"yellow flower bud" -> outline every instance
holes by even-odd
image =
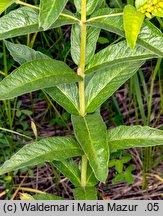
[[[158,0],[153,0],[153,3],[154,5],[157,4]]]
[[[163,2],[160,2],[158,3],[159,7],[163,8]]]
[[[146,9],[148,8],[148,4],[146,4],[141,8]]]
[[[154,9],[154,7],[152,6],[149,8],[147,8],[147,12],[152,12]]]
[[[145,13],[145,14],[147,18],[151,19],[152,17],[152,15],[148,12]]]

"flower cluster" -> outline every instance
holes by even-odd
[[[156,14],[158,12],[163,10],[163,0],[148,0],[144,5],[139,8],[139,11],[144,14],[149,18],[152,18],[152,13],[153,15]]]

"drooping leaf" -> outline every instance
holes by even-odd
[[[10,54],[16,62],[18,62],[20,65],[33,60],[40,59],[51,59],[50,57],[38,51],[36,51],[27,46],[19,44],[15,44],[8,41],[4,41],[6,46],[10,53]]]
[[[66,84],[58,85],[55,87],[44,89],[45,92],[51,97],[59,104],[65,108],[69,113],[74,114],[78,114],[79,107],[78,96],[78,88],[76,84],[74,83],[70,83],[72,84]],[[19,44],[14,44],[10,42],[6,41],[5,42],[6,46],[14,60],[21,64],[28,62],[32,60],[39,59],[51,59],[50,57],[42,53],[30,48],[27,46]]]
[[[103,0],[87,0],[87,15],[89,15],[93,13],[93,12],[96,8],[99,2]],[[79,13],[81,13],[81,0],[74,0],[74,3],[76,8]]]
[[[36,194],[33,196],[35,200],[64,200],[62,197],[56,196],[55,195],[46,193],[47,194]]]
[[[138,11],[137,10],[136,8],[131,5],[126,5],[123,12],[124,25],[125,35],[129,46],[132,50],[134,48],[137,40],[137,38],[143,23],[145,15]]]
[[[75,82],[70,84],[66,84],[58,85],[55,87],[50,88],[46,89],[45,88],[46,93],[60,105],[67,111],[72,114],[78,114],[79,112],[79,99],[78,88]]]
[[[123,25],[123,17],[119,15],[112,17],[108,17],[109,13],[110,14],[118,14],[120,11],[116,9],[112,9],[106,8],[105,9],[101,9],[94,13],[90,20],[87,21],[87,25],[100,28],[117,34],[123,37],[125,37],[125,35]],[[161,31],[149,21],[147,20],[145,20],[138,37],[137,43],[159,56],[162,57],[163,57],[163,35]],[[104,17],[98,18],[98,16],[103,16],[101,15],[107,16],[105,19]]]
[[[110,150],[113,151],[120,149],[125,149],[139,147],[147,147],[154,146],[163,145],[163,131],[157,129],[151,128],[147,126],[141,127],[143,126],[119,126],[119,127],[112,129],[108,131],[108,139]]]
[[[131,77],[136,73],[143,63],[142,61],[133,61],[126,64],[126,62],[121,63],[117,63],[115,67],[115,65],[110,65],[105,67],[101,70],[93,74],[88,83],[85,90],[86,106],[86,110],[89,114],[97,110],[103,102],[105,102],[115,91]]]
[[[41,89],[55,86],[55,85],[63,83],[69,83],[74,82],[80,80],[80,77],[76,74],[64,63],[59,61],[48,59],[41,59],[37,60],[34,60],[26,63],[22,65],[12,73],[5,78],[0,82],[0,98],[1,100],[6,99],[10,99],[20,95]]]
[[[15,2],[17,1],[15,0],[1,0],[0,3],[0,15],[11,5]]]
[[[76,156],[81,156],[83,153],[79,145],[74,139],[65,137],[49,137],[51,138],[47,138],[40,140],[40,141],[29,144],[26,145],[15,154],[0,167],[0,175],[19,169],[24,168],[28,166],[33,166],[46,162],[50,162],[54,160],[62,160]]]
[[[106,180],[108,172],[108,166],[109,154],[108,147],[106,139],[106,127],[99,113],[95,113],[93,114],[87,115],[83,117],[82,116],[78,116],[72,115],[72,121],[75,134],[76,137],[81,146],[89,161],[89,163],[97,179],[103,182]]]
[[[47,0],[42,0],[40,1],[40,5],[39,22],[39,26],[46,30],[50,27],[51,27],[53,23],[57,20],[60,14],[63,10],[65,6],[68,1],[69,0]]]
[[[74,25],[71,32],[71,54],[72,58],[76,65],[79,65],[80,57],[80,51],[81,35],[80,26],[78,25]],[[99,36],[100,30],[96,28],[88,27],[87,30],[87,36],[86,45],[87,43],[86,50],[86,64],[88,64],[91,60],[94,54],[96,48],[96,44]]]
[[[97,189],[94,187],[88,187],[82,188],[84,187],[78,187],[79,188],[75,188],[73,191],[73,193],[75,200],[97,200]]]
[[[153,53],[152,52],[145,49],[139,45],[136,46],[133,50],[129,48],[126,42],[127,41],[121,41],[116,44],[112,45],[110,45],[96,54],[94,56],[91,61],[88,65],[86,69],[86,73],[96,72],[101,70],[109,66],[114,65],[118,63],[127,62],[138,60],[145,60],[159,57]]]
[[[1,40],[18,36],[32,33],[37,32],[43,31],[43,29],[41,28],[39,28],[38,21],[38,15],[39,11],[35,9],[33,9],[29,7],[21,7],[16,10],[11,11],[10,13],[0,18],[0,40]],[[68,17],[63,16],[59,15],[61,16],[55,21],[51,27],[52,28],[56,28],[60,26],[71,24],[75,24],[77,21]],[[67,13],[67,11],[64,11],[64,13]]]
[[[81,173],[78,166],[73,160],[74,159],[66,159],[68,160],[60,161],[53,161],[53,165],[66,177],[70,180],[71,183],[73,183],[73,185],[77,187],[81,185],[80,184]]]

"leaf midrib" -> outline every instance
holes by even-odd
[[[159,140],[157,141],[162,140],[163,142],[163,136],[160,137],[162,138],[158,137],[160,138],[155,137],[149,138],[149,136],[145,137],[147,138],[138,137],[132,138],[128,137],[123,139],[123,137],[118,138],[114,139],[109,139],[108,137],[108,142],[111,142],[109,143],[114,142],[124,142],[125,140],[129,141],[142,140],[148,141],[153,140]]]
[[[70,149],[70,147],[68,148],[64,148],[61,150],[52,150],[50,154],[49,152],[44,154],[40,154],[39,156],[32,158],[27,161],[21,164],[24,164],[20,167],[22,168],[24,166],[31,166],[29,165],[24,165],[27,163],[31,162],[40,158],[41,157],[45,157],[47,155],[58,152],[68,151],[72,150],[70,151],[75,150],[81,151],[79,148],[75,147],[74,147]],[[18,151],[15,155],[15,157],[16,157],[19,152]],[[44,162],[47,162],[52,161],[48,159],[48,160]],[[59,159],[53,159],[57,161]],[[19,166],[18,164],[16,167]],[[2,167],[1,167],[2,169],[4,168]],[[10,169],[12,169],[11,167]]]
[[[63,164],[69,171],[73,176],[75,176],[76,179],[80,186],[81,181],[80,183],[80,178],[78,177],[76,172],[72,172],[74,171],[71,169],[70,170],[68,165],[63,163]]]
[[[70,97],[68,93],[67,95],[65,91],[62,91],[62,88],[61,88],[56,85],[57,88],[66,96],[73,105],[78,113],[79,111],[79,104],[77,103],[76,98],[74,98],[75,100],[72,100],[74,99]],[[75,103],[74,104],[74,102],[75,102]]]
[[[90,133],[88,125],[85,117],[83,117],[86,128],[87,129],[90,142],[92,151],[94,156],[96,156],[96,154],[93,147],[93,140],[91,138],[91,133]],[[86,155],[89,156],[87,154],[84,149],[83,149]],[[95,172],[94,168],[91,166],[94,171]],[[96,161],[95,158],[94,161]],[[88,157],[88,158],[89,158],[90,157]],[[91,160],[90,161],[91,163]]]
[[[14,88],[9,92],[12,92],[16,89],[21,89],[27,85],[35,82],[41,80],[45,78],[59,76],[59,78],[61,74],[54,74],[56,75],[51,74],[49,75],[43,76],[39,78],[34,79],[30,82],[31,81],[24,83],[26,84],[20,85],[18,86],[20,87],[16,87]],[[69,75],[72,76],[70,75],[74,76],[75,74],[62,73],[62,75]],[[44,88],[53,87],[57,85],[58,83],[53,86],[44,87]],[[35,89],[36,91],[40,89],[38,88]],[[11,93],[7,93],[7,95],[9,94]],[[76,80],[77,82],[77,77]],[[5,95],[4,93],[3,95]],[[6,87],[5,88],[6,90]]]
[[[86,111],[94,99],[98,97],[98,96],[109,84],[111,82],[121,73],[123,72],[121,70],[119,73],[114,75],[115,76],[111,78],[113,79],[109,79],[111,80],[107,83],[106,84],[105,86],[98,91],[98,94],[94,95],[93,96],[88,98],[86,106]],[[87,91],[87,88],[86,89]]]

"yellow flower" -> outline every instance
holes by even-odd
[[[144,5],[143,5],[137,10],[146,15],[146,17],[151,18],[152,18],[152,15],[157,16],[161,16],[162,18],[163,12],[163,0],[150,0],[146,1]]]

